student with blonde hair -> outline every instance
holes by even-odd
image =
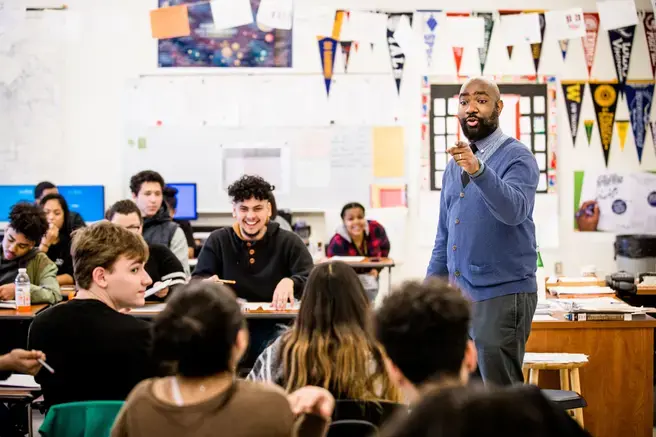
[[[370,304],[362,285],[353,269],[343,262],[330,262],[315,267],[309,278],[295,323],[292,328],[285,332],[261,354],[248,377],[249,379],[274,382],[290,392],[306,385],[315,385],[329,390],[336,398],[369,401],[380,400],[399,401],[399,393],[385,372],[384,352],[370,331]]]

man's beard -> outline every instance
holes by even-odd
[[[246,231],[244,227],[242,225],[241,230],[242,234],[246,237],[250,239],[254,239],[254,238],[258,237],[262,230],[263,229],[261,229],[254,233],[250,233]]]
[[[495,131],[498,127],[499,123],[499,113],[496,107],[490,117],[487,120],[477,116],[463,118],[459,120],[461,127],[466,138],[473,142],[475,142],[485,138]],[[474,127],[469,126],[467,123],[467,118],[476,118],[478,121],[478,125]]]

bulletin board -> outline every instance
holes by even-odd
[[[504,103],[504,108],[500,117],[500,126],[505,134],[518,139],[530,149],[536,158],[540,172],[539,182],[536,192],[547,193],[549,186],[549,148],[550,136],[548,132],[550,109],[547,84],[498,84]],[[430,186],[433,191],[441,190],[442,176],[451,157],[445,150],[461,139],[466,140],[462,132],[457,116],[458,100],[461,84],[432,84],[430,88],[431,103],[430,130]]]

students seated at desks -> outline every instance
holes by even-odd
[[[153,288],[166,280],[172,280],[170,286],[145,299],[151,301],[163,300],[168,294],[170,289],[174,289],[178,286],[186,283],[186,277],[182,265],[168,247],[160,244],[148,244],[149,256],[144,268],[153,282]],[[105,215],[106,220],[141,236],[142,232],[143,220],[139,209],[135,203],[129,200],[122,200],[117,202],[108,209]]]
[[[190,275],[189,261],[187,242],[183,230],[172,219],[167,206],[163,199],[164,180],[160,174],[154,171],[146,170],[131,177],[130,188],[135,202],[139,208],[144,219],[143,228],[143,237],[150,244],[161,244],[168,247],[181,262],[186,276]]]
[[[193,234],[193,229],[189,220],[174,219],[177,208],[177,197],[178,189],[168,186],[163,189],[164,200],[168,207],[170,216],[174,222],[178,224],[183,231],[187,242],[188,250],[188,257],[191,259],[195,258],[195,253],[196,243]]]
[[[269,197],[269,202],[271,206],[271,221],[278,223],[281,229],[291,232],[293,232],[293,229],[290,223],[283,217],[278,214],[278,210],[276,200],[272,191]]]
[[[235,221],[232,227],[220,229],[212,232],[201,251],[193,277],[236,281],[232,287],[240,298],[255,302],[272,302],[278,310],[284,308],[287,302],[293,303],[295,297],[300,299],[308,276],[313,267],[313,261],[309,251],[298,236],[293,233],[280,229],[279,224],[270,221],[271,213],[270,194],[275,188],[260,177],[246,175],[229,186],[228,193],[233,202],[233,214]]]
[[[115,437],[185,436],[189,437],[216,435],[229,430],[228,434],[238,436],[292,436],[298,423],[294,416],[299,413],[316,413],[319,417],[305,417],[303,436],[323,436],[334,406],[334,398],[325,390],[307,387],[287,397],[284,392],[276,387],[237,379],[235,370],[248,345],[248,332],[240,307],[232,292],[223,285],[205,282],[197,282],[187,286],[171,298],[167,306],[154,320],[153,357],[158,360],[174,363],[175,376],[145,380],[133,390],[118,416],[111,435]]]
[[[390,250],[390,243],[383,226],[375,220],[365,220],[365,207],[355,201],[345,205],[341,211],[342,224],[338,227],[336,233],[331,239],[326,249],[327,257],[340,256],[361,256],[379,258],[388,257]],[[360,275],[368,275],[374,278],[374,281],[366,277],[361,279],[372,302],[377,294],[379,269],[361,268],[356,268],[356,272]]]
[[[35,188],[34,193],[35,203],[39,204],[44,196],[51,194],[59,194],[58,189],[52,182],[44,181],[37,184]],[[79,213],[70,210],[70,217],[72,226],[75,230],[86,225],[82,217]]]
[[[366,294],[354,270],[345,263],[336,262],[317,265],[310,275],[295,323],[259,356],[247,379],[273,382],[283,387],[289,392],[309,384],[326,388],[338,399],[398,401],[401,396],[385,372],[384,355],[382,349],[369,330],[370,308]]]
[[[32,322],[28,338],[28,347],[43,351],[55,373],[42,369],[36,376],[36,380],[42,387],[46,405],[89,400],[123,400],[137,383],[155,374],[149,352],[151,344],[150,324],[120,311],[144,305],[144,292],[152,282],[144,268],[148,255],[148,247],[142,237],[123,228],[103,221],[77,231],[73,236],[72,251],[75,276],[78,291],[74,299],[39,313]]]
[[[9,223],[5,229],[0,260],[0,300],[15,300],[15,286],[14,282],[20,268],[25,268],[30,279],[31,299],[31,304],[38,304],[42,303],[53,304],[58,302],[62,299],[57,278],[57,266],[43,253],[36,246],[42,239],[49,227],[44,213],[40,207],[31,203],[23,202],[13,206],[9,215]]]
[[[591,435],[543,396],[539,388],[527,385],[517,385],[509,388],[484,390],[480,387],[450,387],[428,393],[407,415],[398,415],[394,422],[386,426],[382,434],[385,437],[529,437],[586,437]]]
[[[41,240],[39,249],[49,257],[57,266],[57,280],[60,285],[74,285],[72,257],[70,253],[71,247],[71,233],[77,229],[73,225],[67,203],[63,196],[56,194],[49,194],[42,197],[40,204],[46,216],[49,226],[48,230]]]

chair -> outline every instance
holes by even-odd
[[[369,422],[361,420],[342,420],[331,423],[326,437],[374,437],[378,436],[378,428]]]
[[[573,416],[580,426],[584,427],[583,413],[582,408],[588,405],[581,394],[580,374],[579,369],[587,364],[587,356],[579,354],[564,354],[560,353],[556,354],[542,353],[536,354],[526,353],[524,359],[523,373],[525,381],[536,386],[538,385],[540,370],[555,370],[559,371],[560,377],[560,390],[543,390],[543,394],[558,405],[569,411],[573,412]],[[551,362],[548,358],[552,357]]]
[[[406,405],[385,401],[376,401],[342,400],[337,400],[332,418],[333,422],[344,421],[365,421],[377,427],[381,426],[392,416],[401,409],[408,410]]]
[[[50,408],[41,427],[38,432],[44,437],[66,437],[70,436],[83,437],[109,437],[113,425],[117,415],[124,402],[122,401],[89,401],[85,402],[76,402],[56,405]]]

